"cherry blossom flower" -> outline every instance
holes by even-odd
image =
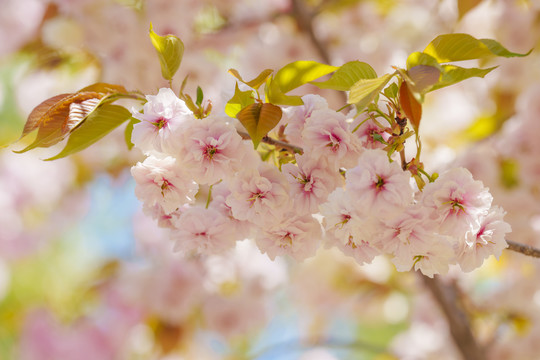
[[[141,121],[133,126],[132,141],[135,146],[140,149],[146,154],[148,154],[154,151],[172,154],[177,145],[176,143],[180,141],[179,133],[182,123],[193,119],[192,113],[187,107],[183,101],[178,98],[170,88],[161,88],[156,96],[146,95],[148,102],[144,105],[142,113],[132,109],[133,117]]]
[[[261,231],[256,237],[256,242],[260,250],[265,253],[273,260],[277,256],[289,255],[298,261],[302,261],[307,258],[313,256],[317,250],[322,233],[320,223],[310,215],[296,216],[292,214],[288,214],[283,222],[267,230]]]
[[[425,275],[432,278],[434,274],[444,274],[448,272],[449,264],[454,263],[455,254],[453,248],[448,240],[448,237],[437,235],[439,236],[431,236],[428,236],[430,240],[418,241],[411,256],[404,256],[394,257],[392,260],[398,271],[408,271],[412,268],[419,270]]]
[[[225,118],[208,117],[194,122],[184,131],[177,155],[181,162],[189,169],[190,173],[199,184],[212,184],[232,176],[238,171],[243,168],[256,167],[260,160],[256,154],[252,149],[252,145],[244,142],[238,134],[233,126],[225,122]]]
[[[333,166],[334,170],[344,167],[348,168],[356,165],[358,157],[361,151],[361,147],[358,138],[352,135],[349,131],[345,116],[330,109],[322,109],[324,110],[314,111],[308,119],[302,132],[303,143],[305,152],[310,154],[313,158],[326,158],[329,164]]]
[[[192,181],[183,171],[178,165],[175,158],[169,156],[164,158],[159,158],[154,156],[150,156],[141,163],[137,163],[130,171],[136,182],[135,193],[138,199],[142,201],[145,206],[152,207],[157,204],[162,208],[165,215],[170,214],[182,205],[193,201],[198,188],[197,184]]]
[[[410,185],[410,176],[408,172],[404,172],[397,162],[389,162],[386,152],[379,150],[365,150],[361,156],[356,167],[347,171],[346,180],[347,191],[356,198],[360,207],[366,208],[378,216],[384,215],[387,217],[400,211],[412,203],[413,197],[413,191]]]
[[[477,228],[480,218],[486,216],[490,208],[493,199],[487,188],[484,187],[481,181],[474,180],[470,172],[464,168],[453,168],[444,173],[432,183],[428,183],[424,188],[420,202],[425,206],[432,209],[431,217],[435,219],[439,222],[441,227],[440,232],[444,234],[462,237],[466,231]]]
[[[502,250],[508,246],[505,239],[505,235],[511,231],[511,226],[502,219],[505,214],[501,207],[495,206],[490,211],[487,216],[483,217],[479,223],[479,229],[475,231],[469,231],[466,235],[459,255],[458,262],[462,270],[468,272],[480,267],[486,258],[493,254],[498,259],[502,253]]]
[[[389,135],[369,118],[367,120],[365,116],[359,116],[351,123],[349,127],[352,134],[358,138],[362,147],[368,149],[382,149],[385,145],[379,141],[376,140],[375,136],[380,136],[382,139],[387,140]]]
[[[298,146],[302,146],[302,132],[308,118],[310,118],[313,113],[324,109],[328,109],[328,105],[326,99],[318,95],[312,94],[301,96],[304,104],[300,106],[290,107],[283,109],[283,118],[280,123],[284,123],[286,127],[284,132],[287,137],[288,141]]]
[[[436,273],[447,273],[449,264],[455,262],[455,255],[450,237],[444,236],[438,233],[439,226],[437,222],[429,218],[430,210],[419,205],[412,205],[404,211],[390,219],[385,219],[381,225],[380,237],[377,244],[383,252],[393,254],[394,258],[392,260],[398,271],[409,271],[413,265],[416,270],[420,269],[426,275],[431,277]]]
[[[323,222],[326,231],[325,236],[325,246],[330,247],[335,246],[345,254],[354,258],[359,263],[370,263],[376,255],[381,254],[375,245],[377,232],[380,225],[378,219],[368,213],[367,209],[362,209],[358,207],[354,198],[342,188],[338,188],[328,196],[328,201],[320,206],[321,213],[324,217]]]
[[[343,182],[341,175],[336,171],[331,170],[327,162],[322,159],[316,159],[306,155],[296,156],[297,165],[291,164],[286,164],[282,166],[282,173],[286,174],[291,187],[291,197],[293,198],[295,211],[300,214],[313,213],[318,212],[319,204],[325,202],[330,192],[331,192]]]
[[[289,194],[289,185],[284,175],[272,165],[266,163],[262,163],[257,170],[243,171],[239,176],[232,179],[230,185],[231,193],[226,200],[226,204],[230,207],[234,217],[239,220],[247,220],[259,226],[263,226],[275,224],[280,222],[291,205]]]
[[[232,248],[237,240],[236,231],[232,222],[216,210],[211,208],[206,209],[198,206],[194,206],[183,212],[175,223],[175,228],[171,233],[171,238],[175,241],[174,250],[186,255],[194,253],[203,254],[215,254],[222,253],[226,250]]]

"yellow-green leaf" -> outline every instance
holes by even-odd
[[[150,38],[152,43],[158,54],[163,78],[167,80],[172,80],[181,63],[184,50],[184,44],[179,38],[173,35],[169,35],[161,36],[155,33],[153,30],[152,24],[150,24]]]
[[[280,88],[277,82],[276,83],[271,76],[267,81],[265,88],[266,101],[273,104],[280,105],[299,106],[304,104],[300,96],[295,96],[285,95]]]
[[[132,149],[134,145],[132,141],[132,136],[133,128],[136,123],[140,122],[141,121],[132,117],[128,123],[125,129],[124,134],[124,139],[128,150]]]
[[[493,67],[484,69],[476,68],[464,68],[453,65],[443,65],[442,68],[443,69],[441,77],[438,83],[433,86],[429,91],[433,91],[462,81],[472,77],[478,77],[482,78],[497,67]]]
[[[408,71],[410,68],[420,65],[425,65],[434,67],[440,70],[442,70],[441,66],[436,59],[432,56],[428,54],[421,52],[412,52],[408,57],[406,62]]]
[[[423,52],[432,56],[440,63],[465,60],[480,59],[495,55],[504,57],[527,56],[530,52],[522,54],[511,52],[496,41],[491,39],[485,39],[479,40],[470,35],[461,33],[449,34],[440,35],[430,42]]]
[[[253,91],[241,91],[238,86],[238,83],[236,83],[234,96],[228,101],[225,107],[225,112],[229,117],[235,118],[239,111],[249,105],[253,104],[255,101],[254,95],[255,95]]]
[[[53,157],[46,159],[47,161],[61,158],[80,151],[91,145],[109,133],[125,121],[131,118],[131,113],[124,107],[117,105],[106,104],[99,107],[88,116],[85,122],[72,131],[65,147],[59,154]]]
[[[357,61],[352,61],[346,63],[337,69],[329,80],[322,82],[312,82],[310,83],[320,88],[327,88],[342,91],[349,91],[352,86],[361,79],[373,79],[378,77],[374,69],[368,63]]]
[[[324,64],[313,61],[295,61],[280,69],[276,74],[273,80],[278,86],[282,93],[284,94],[300,86],[315,80],[338,69],[337,67]]]
[[[272,74],[273,70],[269,69],[266,69],[261,72],[257,77],[250,81],[244,81],[236,69],[229,69],[229,73],[235,77],[241,82],[247,85],[256,90],[263,84],[264,84],[270,75]]]
[[[358,110],[359,111],[366,107],[370,102],[374,100],[379,93],[383,89],[393,76],[392,74],[386,74],[378,78],[372,79],[362,79],[356,82],[351,88],[349,93],[348,104],[355,104]]]
[[[402,81],[399,91],[399,99],[401,108],[409,120],[411,124],[418,135],[418,130],[422,115],[422,107],[420,103],[416,99],[413,94],[410,90],[406,81]]]
[[[237,118],[247,131],[251,138],[255,149],[256,149],[263,137],[278,124],[282,116],[282,111],[280,107],[269,103],[254,103],[242,109],[236,116]]]
[[[521,54],[512,52],[503,47],[500,43],[495,40],[491,39],[480,39],[481,42],[488,47],[489,50],[495,55],[508,58],[511,57],[523,57],[529,55],[532,51],[532,49],[530,50],[526,53]]]

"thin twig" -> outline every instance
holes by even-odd
[[[261,142],[278,147],[286,149],[294,153],[301,154],[304,152],[302,148],[291,144],[287,142],[271,138],[267,136],[266,136],[262,138]],[[238,134],[244,139],[251,139],[250,135],[248,133],[241,131],[237,130]]]
[[[513,241],[507,240],[508,245],[509,245],[507,249],[513,251],[521,253],[525,255],[533,257],[540,258],[540,249],[531,246],[518,243]]]
[[[438,277],[430,278],[426,276],[420,275],[424,283],[429,290],[440,307],[446,318],[448,323],[450,332],[455,344],[462,356],[466,360],[482,360],[486,359],[483,349],[479,346],[475,339],[471,330],[469,321],[464,311],[458,304],[457,288],[454,283],[444,286],[441,282]]]

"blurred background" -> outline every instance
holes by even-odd
[[[251,79],[264,69],[277,69],[294,60],[314,60],[338,66],[350,60],[367,61],[379,74],[392,71],[391,65],[404,67],[409,52],[420,51],[439,34],[464,31],[478,38],[494,38],[513,52],[533,51],[528,57],[490,61],[482,66],[500,66],[483,79],[475,78],[427,95],[421,131],[424,147],[424,161],[429,171],[439,171],[451,165],[465,166],[492,191],[496,203],[504,207],[513,230],[511,240],[540,247],[540,52],[540,2],[533,0],[15,0],[0,0],[0,151],[0,359],[46,360],[127,359],[459,359],[459,354],[451,340],[445,319],[415,273],[398,273],[388,259],[379,256],[372,264],[361,266],[335,250],[320,250],[315,257],[298,264],[282,257],[272,262],[247,240],[226,256],[187,260],[174,254],[165,232],[142,214],[129,170],[143,155],[126,149],[122,127],[95,145],[68,158],[47,162],[41,160],[59,152],[58,147],[19,154],[11,152],[25,147],[24,141],[14,145],[32,108],[56,94],[73,92],[98,81],[124,85],[128,89],[153,94],[168,83],[161,78],[159,61],[147,35],[150,21],[158,34],[174,33],[185,42],[185,54],[173,87],[178,89],[185,75],[190,75],[185,91],[193,96],[198,85],[217,110],[233,95],[235,80],[226,70],[237,68],[244,78]],[[519,254],[505,252],[499,261],[491,258],[480,268],[466,275],[456,268],[443,278],[446,284],[457,284],[462,305],[471,318],[471,328],[491,359],[537,359],[540,352],[540,263]],[[343,105],[343,98],[335,92],[322,93],[335,110]],[[308,86],[302,92],[321,92]]]

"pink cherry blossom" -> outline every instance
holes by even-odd
[[[440,223],[441,229],[441,233],[461,237],[469,230],[477,228],[480,218],[486,216],[490,208],[493,199],[488,189],[484,187],[482,182],[474,180],[470,172],[464,168],[453,168],[444,173],[432,183],[428,183],[425,187],[420,202],[425,206],[432,209],[431,217],[435,219]]]
[[[226,200],[226,204],[230,207],[234,217],[239,220],[247,220],[261,226],[272,225],[280,222],[291,205],[289,194],[289,185],[284,175],[272,165],[265,163],[261,163],[258,170],[251,170],[240,173],[239,176],[232,179],[230,185],[231,193]]]
[[[344,182],[339,172],[333,171],[324,159],[316,159],[306,155],[296,156],[297,164],[286,164],[282,166],[282,173],[286,174],[291,187],[291,197],[293,198],[295,211],[300,214],[314,213],[318,212],[319,204],[325,202],[329,194],[338,186]]]
[[[323,222],[326,231],[325,236],[325,246],[330,247],[335,246],[345,254],[354,258],[359,263],[370,263],[376,255],[381,253],[376,247],[376,235],[380,225],[378,219],[368,213],[367,209],[358,209],[355,199],[347,192],[342,188],[338,188],[328,196],[328,201],[320,206],[321,213],[324,217]]]
[[[382,149],[385,145],[379,141],[375,140],[374,136],[379,136],[384,139],[388,139],[389,135],[369,118],[367,118],[364,116],[358,116],[350,125],[351,133],[358,138],[362,147],[369,149]]]
[[[454,263],[455,254],[453,248],[450,243],[448,237],[435,234],[426,234],[427,237],[416,242],[416,245],[407,256],[400,254],[392,259],[392,261],[398,271],[408,271],[412,268],[419,270],[426,276],[431,277],[435,274],[444,274],[448,272],[449,264]]]
[[[181,162],[189,169],[190,173],[199,184],[212,184],[232,176],[240,169],[258,165],[258,157],[252,149],[252,145],[242,140],[233,126],[226,122],[226,118],[212,117],[193,122],[190,126],[185,129],[177,155]]]
[[[133,117],[142,121],[134,125],[132,135],[132,141],[136,147],[141,149],[146,155],[153,151],[168,153],[172,153],[180,140],[179,131],[182,124],[187,121],[193,120],[192,112],[187,107],[183,101],[178,98],[170,88],[161,88],[156,96],[146,95],[147,100],[142,113],[132,109]]]
[[[394,258],[392,260],[399,271],[407,271],[414,267],[421,270],[426,275],[431,276],[435,273],[445,273],[448,269],[448,265],[454,262],[455,253],[451,242],[452,238],[438,234],[439,227],[438,223],[429,217],[430,213],[430,209],[417,205],[413,205],[394,217],[383,221],[380,231],[380,236],[378,240],[378,246],[383,252],[393,254]]]
[[[386,152],[379,150],[366,150],[360,157],[357,166],[347,171],[346,178],[346,186],[349,193],[356,198],[359,206],[368,209],[375,214],[379,216],[383,215],[387,217],[400,211],[412,203],[413,197],[413,192],[410,182],[410,174],[402,170],[400,165],[396,162],[389,162]]]
[[[326,99],[318,95],[313,94],[303,95],[302,99],[304,104],[300,106],[290,107],[283,109],[283,118],[280,123],[284,123],[286,126],[285,131],[288,141],[298,146],[302,146],[302,137],[301,135],[307,119],[311,117],[312,113],[324,109],[328,109],[328,105]]]
[[[358,157],[361,151],[361,147],[358,138],[352,135],[349,131],[345,116],[330,109],[323,109],[312,113],[311,117],[307,120],[302,134],[302,138],[305,152],[310,154],[312,158],[326,158],[328,162],[332,165],[334,170],[344,167],[348,168],[356,165]]]
[[[277,256],[289,255],[298,261],[302,261],[307,258],[313,256],[317,250],[322,233],[320,223],[310,215],[296,216],[292,214],[288,214],[283,222],[274,226],[269,229],[263,229],[256,235],[256,242],[260,250],[265,253],[273,260]]]
[[[485,259],[492,255],[498,259],[502,253],[502,250],[508,246],[505,239],[505,235],[511,231],[511,226],[502,219],[505,214],[501,207],[495,206],[490,211],[487,216],[483,217],[479,223],[479,229],[475,231],[471,231],[467,232],[466,236],[459,255],[458,262],[463,271],[469,272],[482,265]]]
[[[194,206],[183,212],[175,223],[175,228],[171,233],[171,238],[175,241],[174,250],[187,255],[195,253],[198,254],[215,254],[222,253],[226,250],[234,247],[237,237],[236,230],[233,223],[226,217],[216,210],[211,208],[206,209],[199,206]]]
[[[150,156],[141,163],[137,163],[131,170],[132,175],[136,182],[135,193],[138,199],[142,201],[145,206],[152,207],[157,204],[162,208],[165,215],[170,214],[182,205],[193,201],[198,189],[197,184],[192,181],[183,171],[178,165],[174,157],[159,158],[154,156]]]

